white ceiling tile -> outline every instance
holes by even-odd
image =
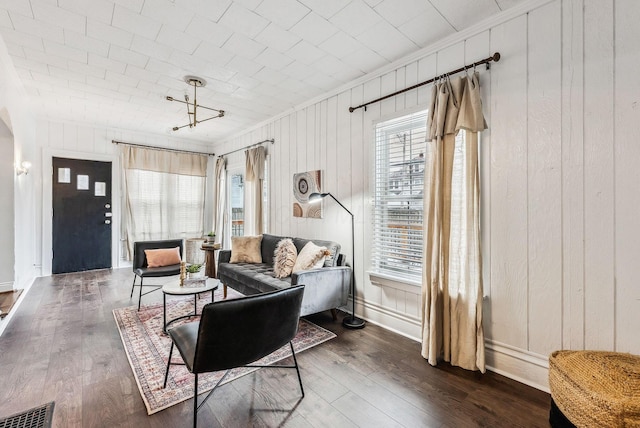
[[[228,80],[228,82],[238,87],[242,87],[248,89],[252,89],[261,83],[254,78],[243,75],[236,73]]]
[[[69,81],[69,83],[73,82],[86,83],[86,75],[82,73],[67,69],[64,69],[52,66],[49,66],[49,73],[52,78],[56,78]]]
[[[8,10],[0,10],[0,27],[11,29],[14,29],[13,24],[11,21]]]
[[[308,83],[316,87],[320,88],[324,90],[329,90],[338,86],[341,82],[334,78],[323,73],[317,73],[304,80]]]
[[[152,81],[156,81],[158,77],[157,74],[161,74],[176,77],[180,77],[188,74],[192,74],[191,70],[186,69],[180,64],[178,65],[166,62],[162,62],[151,58],[144,69],[144,70],[128,65],[127,70],[125,74],[139,77],[140,79]]]
[[[145,1],[146,0],[110,0],[113,1],[116,5],[124,7],[136,13],[140,13],[142,10],[143,5]]]
[[[294,61],[293,59],[285,55],[280,53],[274,49],[268,48],[255,58],[255,61],[258,63],[264,65],[275,70],[280,70],[288,65]]]
[[[304,40],[297,44],[285,53],[292,58],[308,65],[311,64],[326,54],[324,52],[313,45],[309,43]]]
[[[71,30],[78,33],[86,33],[86,17],[70,11],[61,8],[37,1],[31,0],[33,13],[36,19],[44,22],[48,22],[60,27]]]
[[[301,4],[296,0],[270,0],[268,1],[263,1],[255,10],[255,12],[281,27],[285,29],[289,29],[299,22],[304,17],[311,12],[310,9]]]
[[[357,69],[367,73],[371,72],[389,62],[378,54],[367,48],[362,48],[350,55],[341,59],[346,63]]]
[[[23,47],[22,45],[4,41],[7,48],[7,51],[12,58],[13,59],[26,58]]]
[[[58,4],[61,8],[87,17],[94,20],[107,24],[111,24],[114,6],[113,2],[108,0],[93,0],[89,1],[85,0],[58,0]]]
[[[287,78],[283,74],[276,71],[267,67],[264,67],[256,73],[253,77],[258,80],[262,82],[269,83],[273,85],[278,85]]]
[[[16,68],[35,71],[41,73],[48,73],[48,69],[46,64],[36,61],[30,59],[15,57],[17,58],[12,58],[13,63]]]
[[[317,46],[326,40],[338,31],[336,27],[324,18],[317,14],[313,13],[309,13],[297,24],[291,29],[291,31],[310,43]]]
[[[54,77],[47,73],[43,73],[31,72],[34,80],[40,82],[51,84],[54,87],[68,87],[68,80],[61,79],[57,77]]]
[[[114,91],[118,91],[120,85],[118,83],[108,80],[105,78],[100,78],[91,76],[87,76],[86,83],[91,86],[99,87],[103,89]]]
[[[313,67],[318,71],[335,78],[343,82],[349,81],[362,74],[360,70],[355,69],[342,61],[332,56],[326,55],[313,64]]]
[[[186,33],[200,39],[205,40],[210,43],[220,47],[230,38],[234,31],[222,24],[214,22],[196,14],[186,30]]]
[[[374,10],[393,26],[398,27],[403,24],[414,18],[417,14],[421,14],[428,7],[433,8],[430,3],[423,0],[385,0],[375,6]],[[427,27],[429,23],[425,23],[425,27]]]
[[[349,35],[341,31],[339,31],[320,45],[319,47],[326,52],[338,58],[344,58],[362,47],[361,43]]]
[[[33,14],[31,8],[30,2],[25,0],[18,0],[20,1],[12,0],[0,0],[0,8],[10,11],[16,12],[24,16],[28,17],[33,18]]]
[[[108,57],[113,60],[121,62],[127,64],[131,64],[140,68],[144,68],[150,59],[147,55],[135,52],[131,50],[122,48],[118,46],[112,45],[109,50]]]
[[[404,24],[399,28],[401,32],[420,47],[425,47],[455,32],[455,30],[433,7],[428,7],[425,11],[417,15],[411,20]]]
[[[182,8],[192,10],[195,15],[214,22],[218,22],[222,16],[233,2],[230,0],[176,0],[176,4]]]
[[[282,72],[289,77],[298,79],[303,80],[308,77],[316,73],[316,71],[314,67],[303,63],[298,61],[295,61],[282,70]]]
[[[189,88],[182,77],[171,77],[163,76],[158,79],[157,84],[164,88],[168,88],[169,92],[174,92],[172,96],[182,98],[182,95],[187,93]],[[139,88],[143,83],[142,81],[138,84]]]
[[[259,55],[266,47],[263,45],[241,34],[236,33],[232,35],[222,47],[222,48],[231,53],[249,59],[253,59]]]
[[[348,5],[351,0],[300,0],[300,2],[308,7],[318,14],[326,19],[328,19],[335,15],[336,13]]]
[[[283,29],[274,23],[271,23],[258,35],[255,38],[256,41],[279,51],[284,52],[288,50],[301,40],[301,37]]]
[[[82,50],[71,47],[51,41],[45,39],[43,40],[45,51],[47,54],[61,57],[73,60],[74,61],[87,63],[88,59],[87,52]]]
[[[79,33],[65,29],[64,32],[65,45],[78,49],[97,54],[103,56],[107,56],[109,51],[109,43],[85,36],[84,33]]]
[[[68,62],[66,58],[56,56],[52,54],[49,54],[39,50],[28,48],[30,47],[24,47],[25,58],[35,61],[40,62],[44,64],[56,66],[62,68],[67,68],[67,64]]]
[[[500,8],[496,4],[495,0],[475,0],[471,2],[464,0],[430,0],[430,2],[445,18],[457,31],[461,30],[494,14],[500,12]]]
[[[40,51],[44,51],[44,46],[43,42],[42,37],[13,30],[6,29],[2,31],[2,37],[6,43],[10,43],[30,48],[36,50]]]
[[[373,9],[361,0],[354,0],[348,5],[328,20],[346,33],[355,37],[362,33],[374,25],[382,19]]]
[[[365,0],[366,3],[373,8],[374,7],[378,5],[378,4],[382,2],[382,0]]]
[[[211,79],[228,82],[230,79],[238,73],[225,67],[223,67],[207,62],[206,67],[199,73],[208,80],[213,80]]]
[[[109,58],[94,54],[95,53],[89,53],[88,58],[88,64],[94,66],[104,68],[105,70],[120,74],[124,74],[126,68],[126,64]]]
[[[10,16],[14,26],[15,30],[27,34],[62,43],[64,42],[64,37],[62,28],[43,21],[26,17],[16,13],[10,12]]]
[[[234,55],[227,51],[207,42],[202,42],[195,51],[193,56],[202,60],[208,61],[217,64],[223,65],[227,63]]]
[[[221,18],[219,22],[250,38],[254,38],[258,34],[269,24],[268,20],[249,10],[237,3],[233,3],[227,10]]]
[[[518,4],[522,2],[522,0],[496,0],[501,10],[505,10]]]
[[[252,11],[256,9],[257,7],[263,0],[235,0],[235,2]]]
[[[124,85],[132,86],[136,87],[141,79],[133,75],[128,75],[121,73],[113,72],[107,69],[106,75],[106,79],[109,81]],[[135,70],[134,73],[135,75]]]
[[[116,5],[114,12],[112,23],[114,27],[122,29],[149,39],[155,39],[160,31],[161,24],[154,20],[134,12],[126,8]]]
[[[250,77],[259,71],[263,66],[252,60],[247,59],[239,56],[235,56],[223,67]]]
[[[417,50],[418,46],[405,36],[397,29],[385,21],[380,21],[357,37],[359,41],[388,60],[392,61],[402,57],[413,51]]]
[[[174,49],[166,45],[162,45],[156,42],[137,35],[135,35],[131,44],[131,51],[139,53],[151,57],[155,58],[162,61],[167,61]]]
[[[153,19],[177,30],[184,32],[194,16],[194,12],[190,9],[184,8],[170,0],[145,0],[142,10],[142,15]]]
[[[156,40],[159,44],[168,46],[175,49],[191,54],[195,51],[199,44],[200,40],[183,32],[174,29],[168,26],[164,25],[161,28]]]
[[[212,98],[221,94],[230,94],[234,92],[237,88],[235,85],[217,80],[213,79],[207,79],[207,84],[205,88],[201,91],[199,91],[199,95],[201,93],[207,94],[207,98]],[[217,106],[213,108],[218,108]]]
[[[122,47],[129,48],[133,39],[133,35],[131,32],[105,24],[98,21],[87,20],[87,35],[91,37],[111,43]]]
[[[68,61],[68,69],[74,72],[83,74],[87,77],[93,77],[100,78],[104,79],[106,75],[106,70],[103,68],[91,65],[84,63],[80,63],[73,61]]]

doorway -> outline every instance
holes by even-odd
[[[112,175],[112,162],[94,161],[53,157],[52,198],[53,213],[52,218],[52,273],[56,274],[108,268],[112,268]]]

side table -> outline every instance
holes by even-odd
[[[212,278],[207,278],[205,286],[195,287],[180,286],[179,283],[172,283],[166,284],[162,287],[163,297],[163,332],[166,332],[167,326],[176,321],[181,319],[199,316],[197,312],[197,298],[198,294],[211,291],[211,301],[214,302],[214,292],[219,286],[220,281]],[[167,321],[166,299],[166,295],[181,296],[194,295],[194,309],[193,313],[181,316]]]
[[[221,248],[221,243],[212,244],[214,243],[203,243],[201,248],[205,253],[205,275],[211,278],[216,278],[216,271],[215,252]]]

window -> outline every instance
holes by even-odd
[[[230,197],[231,219],[231,236],[244,236],[244,175],[240,173],[231,174],[230,187]]]
[[[423,254],[423,195],[425,156],[427,156],[426,133],[427,110],[377,123],[375,127],[375,183],[373,216],[374,232],[372,258],[373,270],[379,273],[413,280],[421,278]]]

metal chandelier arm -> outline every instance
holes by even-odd
[[[206,81],[204,79],[194,76],[185,76],[184,81],[194,88],[193,102],[189,102],[189,95],[185,93],[184,100],[176,99],[170,96],[166,96],[166,100],[171,101],[176,101],[186,105],[189,122],[188,124],[181,126],[176,126],[172,128],[173,132],[186,127],[193,128],[198,124],[215,118],[224,117],[226,111],[197,104],[197,87],[202,87],[206,85]],[[198,120],[197,112],[198,108],[219,112],[216,116],[209,117],[202,120]]]

